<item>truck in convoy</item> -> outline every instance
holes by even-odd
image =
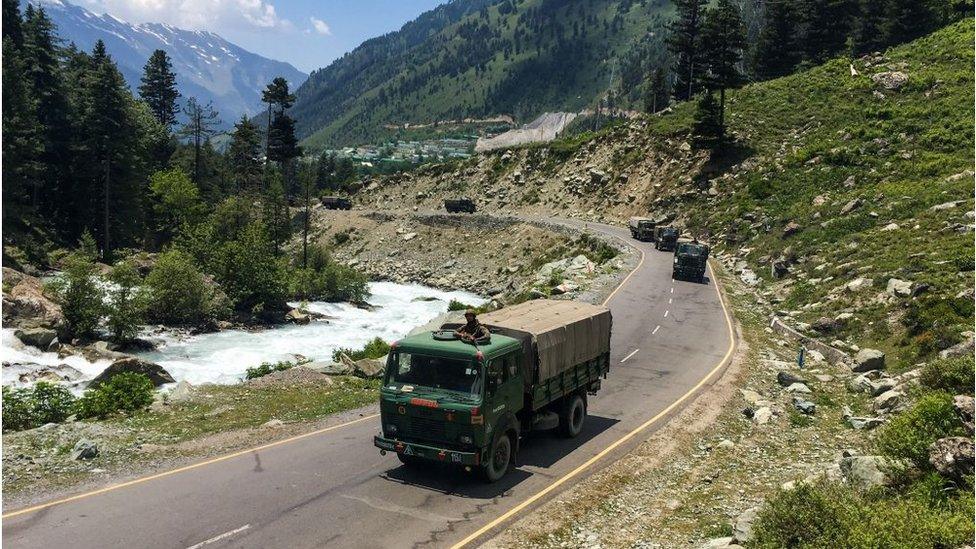
[[[677,228],[670,226],[659,226],[656,228],[655,243],[655,249],[662,251],[674,251],[679,237],[679,232]]]
[[[633,238],[640,241],[654,241],[655,233],[655,229],[657,225],[657,221],[649,218],[641,217],[631,217],[629,221],[629,228]]]
[[[321,201],[325,208],[334,210],[338,209],[345,210],[349,210],[352,208],[352,204],[350,200],[346,198],[334,196],[324,196]]]
[[[710,249],[707,245],[694,241],[684,241],[678,243],[675,250],[673,265],[673,278],[677,280],[688,280],[703,283]]]
[[[469,342],[454,337],[455,324],[444,324],[440,330],[408,336],[392,345],[380,397],[381,431],[373,440],[382,453],[393,452],[406,466],[420,466],[432,462],[444,462],[480,472],[489,483],[501,479],[516,460],[521,435],[534,430],[558,429],[565,437],[575,437],[582,431],[587,408],[587,395],[596,394],[608,372],[612,318],[608,308],[572,301],[534,300],[482,315],[481,322],[491,333],[487,339]]]
[[[444,204],[445,210],[449,213],[457,213],[461,212],[470,213],[475,213],[476,209],[475,204],[471,199],[465,198],[459,198],[457,199],[445,199]]]

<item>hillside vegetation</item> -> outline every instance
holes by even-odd
[[[438,209],[444,196],[471,195],[483,210],[565,215],[620,221],[631,215],[669,216],[687,232],[710,240],[720,254],[727,254],[745,279],[794,324],[827,342],[837,341],[848,350],[871,345],[886,351],[903,367],[960,342],[972,327],[973,133],[973,22],[970,18],[904,46],[854,60],[838,59],[796,75],[748,86],[729,94],[729,128],[737,141],[720,154],[696,149],[690,134],[694,104],[681,104],[666,114],[537,147],[480,155],[462,163],[436,166],[381,180],[361,199],[377,207],[419,206]]]
[[[664,24],[673,8],[666,0],[563,2],[548,0],[505,1],[481,0],[472,2],[450,2],[420,16],[398,31],[368,41],[325,68],[314,72],[296,94],[298,99],[291,112],[298,122],[298,131],[312,149],[360,143],[382,135],[384,124],[420,123],[504,113],[528,120],[544,110],[578,110],[590,104],[601,90],[609,89],[612,79],[633,79],[621,89],[636,89],[643,76],[644,64],[661,55]]]

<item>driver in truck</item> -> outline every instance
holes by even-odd
[[[488,329],[481,324],[477,319],[477,313],[470,309],[465,311],[464,316],[467,323],[455,330],[455,335],[463,341],[472,342],[491,337]]]

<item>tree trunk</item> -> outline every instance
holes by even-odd
[[[111,248],[110,230],[110,160],[105,160],[105,171],[103,185],[103,193],[104,197],[103,206],[103,241],[102,260],[108,262]]]

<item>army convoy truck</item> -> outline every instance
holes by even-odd
[[[707,245],[694,241],[692,242],[679,242],[675,250],[673,265],[673,278],[677,280],[688,280],[703,283],[710,249]]]
[[[441,330],[410,336],[395,343],[391,348],[380,399],[381,433],[373,439],[381,453],[394,452],[406,466],[421,466],[433,462],[453,463],[467,470],[478,470],[489,483],[501,479],[516,460],[521,436],[529,431],[557,429],[566,437],[576,437],[582,430],[587,408],[587,394],[596,394],[609,370],[611,315],[607,308],[573,301],[535,300],[482,315],[481,322],[492,332],[489,338],[474,343],[455,339],[452,325],[443,325]]]
[[[458,199],[445,199],[444,204],[445,210],[449,213],[458,213],[462,212],[467,213],[475,213],[476,209],[475,204],[471,199],[465,198],[460,198]]]
[[[674,251],[679,237],[679,232],[677,228],[669,226],[659,226],[656,228],[655,243],[655,249],[661,251]]]
[[[349,210],[352,208],[352,204],[350,200],[346,198],[333,196],[324,196],[321,201],[323,205],[326,209],[334,209]]]
[[[633,238],[640,241],[653,241],[655,236],[655,229],[657,225],[657,221],[649,218],[641,217],[631,217],[629,221],[629,228]]]

